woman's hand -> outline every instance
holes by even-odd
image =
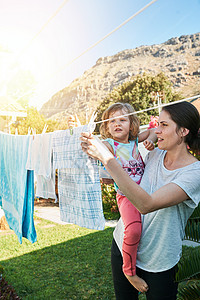
[[[94,136],[90,133],[84,132],[86,133],[82,133],[82,137],[80,138],[82,142],[81,143],[82,150],[90,156],[101,161],[103,164],[107,162],[109,159],[113,158],[113,156],[111,152],[108,149],[100,140],[98,137]]]

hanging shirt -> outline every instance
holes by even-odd
[[[66,222],[73,223],[86,228],[102,230],[105,226],[105,221],[103,213],[101,190],[98,168],[96,161],[83,152],[80,143],[81,132],[85,132],[90,130],[90,126],[87,125],[79,127],[73,129],[73,135],[70,134],[70,130],[57,131],[53,133],[53,164],[54,170],[58,168],[58,188],[60,212],[61,220]]]
[[[10,228],[16,233],[20,243],[22,243],[22,237],[29,239],[32,243],[36,241],[36,234],[33,217],[34,207],[34,176],[33,171],[26,170],[26,164],[28,153],[29,142],[31,137],[30,136],[14,135],[0,133],[0,195],[2,198],[0,202],[4,211],[6,219]]]

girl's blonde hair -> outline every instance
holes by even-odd
[[[118,102],[113,104],[105,110],[102,116],[102,120],[105,120],[110,118],[110,114],[120,110],[123,111],[122,115],[125,114],[133,113],[134,111],[133,107],[128,103],[124,103]],[[128,116],[130,121],[130,125],[129,140],[135,140],[138,135],[139,131],[139,127],[140,125],[139,120],[135,114],[133,114]],[[113,138],[109,132],[108,127],[108,122],[110,121],[106,121],[102,123],[100,127],[100,133],[103,139],[109,138]]]

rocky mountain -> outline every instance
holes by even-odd
[[[188,35],[183,35],[179,37],[174,37],[161,44],[148,46],[141,46],[134,49],[130,49],[124,50],[112,56],[103,57],[99,58],[94,66],[85,71],[83,75],[75,79],[71,84],[54,95],[48,102],[43,105],[40,112],[44,114],[47,118],[59,119],[63,118],[69,114],[82,113],[89,114],[94,111],[98,105],[111,90],[126,81],[131,81],[135,75],[145,73],[155,75],[162,72],[167,76],[172,83],[175,91],[180,92],[185,97],[189,97],[200,93],[200,33]]]

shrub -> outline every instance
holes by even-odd
[[[104,184],[101,180],[102,197],[103,205],[103,209],[105,217],[105,218],[110,219],[115,218],[113,219],[118,219],[119,217],[119,212],[116,199],[116,192],[114,186],[114,184]]]

